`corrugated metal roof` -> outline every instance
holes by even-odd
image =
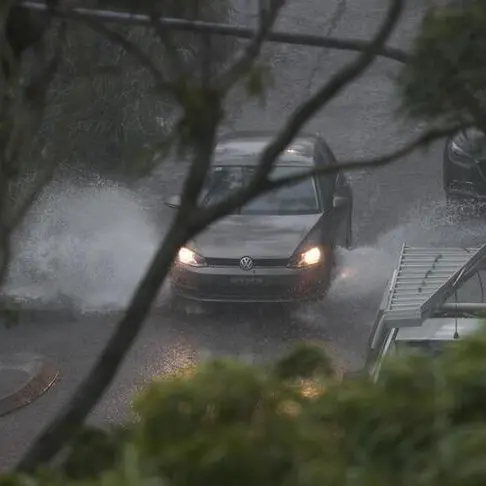
[[[394,274],[389,290],[387,302],[383,314],[383,318],[390,327],[410,326],[419,325],[437,305],[442,304],[459,273],[481,250],[477,248],[417,248],[404,245],[401,252],[398,266]]]

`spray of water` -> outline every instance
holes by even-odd
[[[16,237],[14,244],[15,252],[8,281],[4,290],[7,295],[25,300],[46,303],[62,302],[84,311],[124,308],[147,267],[160,239],[160,232],[144,210],[133,192],[111,183],[98,181],[82,187],[64,183],[54,183],[34,208]]]
[[[429,247],[478,247],[485,243],[486,229],[486,222],[484,218],[458,221],[451,218],[443,203],[434,203],[416,207],[403,218],[404,223],[379,236],[372,246],[359,247],[351,251],[340,250],[338,255],[339,269],[329,296],[334,302],[368,298],[373,295],[381,294],[397,263],[400,251],[404,243],[410,246]]]
[[[161,237],[161,225],[153,222],[135,194],[130,190],[105,181],[98,182],[82,186],[58,182],[53,184],[34,208],[14,241],[15,252],[9,279],[4,289],[5,294],[22,299],[51,303],[56,302],[67,303],[84,311],[122,308],[126,305],[149,262]],[[459,225],[448,218],[443,205],[435,204],[417,208],[401,219],[404,223],[378,237],[372,245],[359,247],[350,251],[340,250],[338,256],[338,272],[326,301],[336,304],[353,301],[358,305],[365,299],[379,299],[396,263],[403,242],[417,246],[480,246],[486,233],[486,222],[479,220],[463,222]]]

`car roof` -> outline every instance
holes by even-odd
[[[482,320],[477,318],[432,318],[423,322],[421,326],[407,327],[399,328],[396,338],[397,341],[416,341],[439,340],[447,341],[454,340],[454,336],[456,329],[460,338],[468,335],[480,329]]]
[[[258,156],[277,133],[268,131],[248,131],[246,132],[238,132],[222,137],[215,149],[214,154],[214,165],[256,165],[258,162]],[[308,166],[313,166],[315,146],[319,135],[307,133],[300,133],[280,156],[277,161],[277,165]]]

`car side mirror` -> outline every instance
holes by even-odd
[[[179,195],[175,195],[170,197],[165,201],[166,206],[167,206],[173,209],[177,209],[180,207],[181,203],[181,199]]]
[[[345,207],[347,204],[347,198],[340,196],[334,196],[333,201],[333,208],[337,209],[341,209]]]

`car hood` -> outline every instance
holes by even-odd
[[[321,216],[321,214],[313,215],[272,216],[262,215],[231,215],[215,223],[197,237],[192,243],[192,247],[203,256],[209,258],[240,258],[246,255],[255,258],[287,258],[291,256],[297,247],[315,225]]]

